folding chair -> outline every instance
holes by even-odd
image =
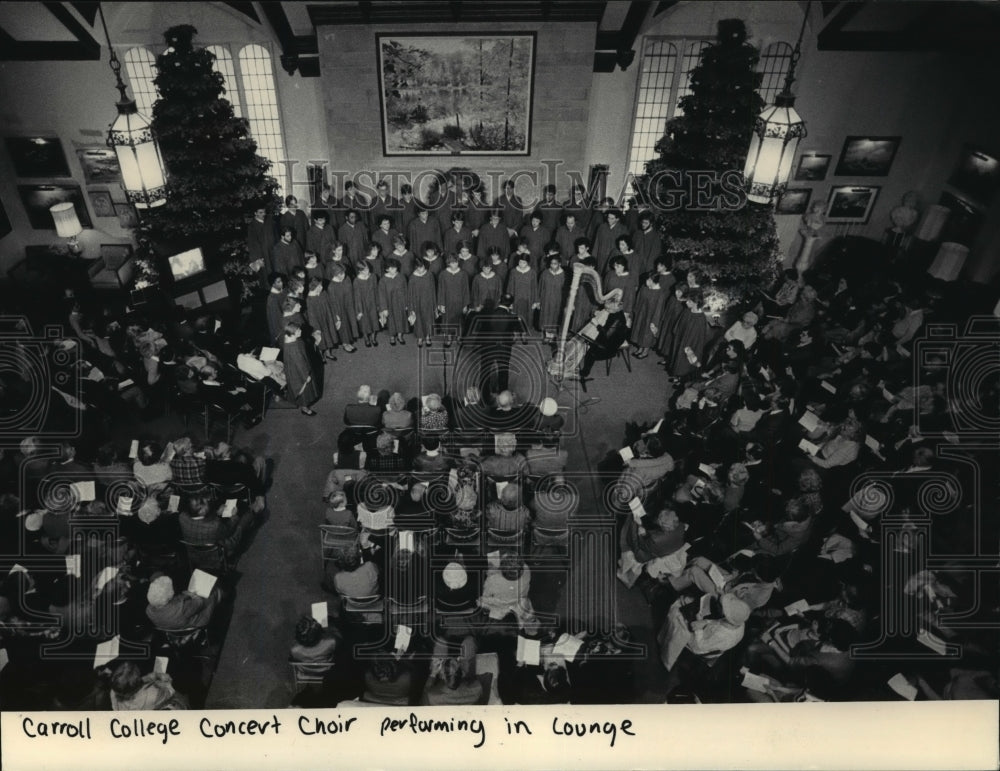
[[[325,525],[319,525],[321,541],[321,556],[324,562],[334,558],[358,544],[359,537],[359,530],[349,525]]]
[[[191,570],[198,569],[217,575],[225,575],[232,567],[223,545],[219,543],[205,544],[199,544],[181,540],[186,552],[188,564]]]
[[[532,553],[536,554],[544,549],[554,549],[558,551],[559,556],[569,556],[569,529],[565,528],[555,529],[533,526],[531,530],[531,541]]]
[[[524,534],[521,530],[513,531],[509,531],[497,530],[493,528],[487,528],[487,546],[492,549],[503,548],[520,550],[524,540]]]
[[[243,416],[243,411],[238,409],[230,409],[218,402],[206,402],[204,410],[204,424],[205,440],[207,441],[209,437],[209,431],[212,418],[216,416],[225,420],[226,424],[226,441],[231,443],[233,435],[233,425],[235,421]]]
[[[446,546],[458,548],[470,548],[479,546],[481,534],[479,528],[472,527],[470,528],[445,528],[443,542]]]
[[[403,603],[396,600],[392,597],[388,598],[388,605],[390,628],[394,630],[398,624],[404,624],[412,628],[417,627],[425,631],[430,613],[430,607],[426,595],[422,595],[410,603]]]
[[[322,685],[325,675],[332,669],[333,664],[329,662],[323,663],[298,662],[290,659],[289,663],[292,670],[294,682],[296,690],[315,685]]]
[[[217,499],[223,500],[232,499],[236,499],[239,503],[243,503],[249,505],[251,501],[251,496],[248,487],[243,483],[230,484],[210,483],[209,487],[216,495]]]
[[[382,595],[373,595],[353,598],[340,595],[344,612],[348,619],[361,624],[382,624],[385,619],[385,603]]]

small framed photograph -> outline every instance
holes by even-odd
[[[826,177],[832,158],[831,154],[806,153],[800,156],[799,161],[794,178],[795,181],[822,181]]]
[[[119,181],[121,177],[121,173],[115,150],[107,147],[84,147],[76,149],[76,153],[83,170],[85,182],[91,184],[113,183]]]
[[[880,186],[866,186],[846,185],[844,186],[835,186],[831,189],[827,206],[826,217],[828,222],[847,223],[867,223],[880,190]]]
[[[1000,186],[1000,159],[995,155],[986,152],[980,148],[965,143],[957,166],[949,178],[947,183],[960,192],[982,203],[988,203]]]
[[[800,215],[805,213],[811,198],[812,188],[786,188],[779,199],[776,208],[776,213],[781,214],[785,214]]]
[[[135,209],[131,203],[121,203],[115,202],[113,205],[115,215],[118,215],[120,227],[124,229],[130,229],[135,228],[138,224],[138,218]]]
[[[888,176],[893,161],[901,140],[901,136],[847,136],[835,172],[836,176]]]
[[[17,176],[30,178],[51,177],[70,177],[70,172],[60,139],[52,136],[37,136],[35,137],[7,137],[5,141],[7,150]]]
[[[47,184],[32,185],[18,185],[18,190],[32,229],[55,231],[55,225],[50,208],[57,203],[72,202],[79,221],[83,228],[93,228],[92,222],[79,184]]]
[[[93,212],[96,217],[116,217],[111,194],[108,190],[97,190],[88,188],[88,195],[90,199]]]

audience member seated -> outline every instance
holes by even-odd
[[[217,583],[209,597],[205,598],[186,590],[179,594],[175,593],[173,581],[169,576],[158,575],[151,580],[147,593],[148,606],[145,613],[156,628],[165,631],[178,631],[193,628],[201,628],[208,625],[221,597],[221,591]]]
[[[521,486],[513,481],[502,488],[497,499],[486,504],[485,513],[487,526],[491,529],[507,533],[522,532],[526,529],[530,520],[530,513],[523,502]]]
[[[441,397],[437,394],[432,393],[426,396],[423,402],[420,412],[419,427],[420,431],[442,432],[448,429],[449,425],[449,415],[442,403]]]
[[[363,701],[393,706],[405,706],[411,703],[411,693],[413,686],[411,670],[409,666],[392,655],[386,654],[372,661],[364,677],[365,687]]]
[[[521,558],[515,555],[506,555],[501,557],[499,567],[492,567],[487,571],[479,604],[491,620],[503,622],[513,615],[516,625],[530,635],[537,630],[538,624],[531,601],[528,597],[531,579],[531,571]]]
[[[412,428],[413,424],[413,416],[411,412],[406,409],[406,402],[401,393],[396,392],[390,396],[387,403],[386,410],[382,415],[382,425],[386,430],[395,431]]]
[[[333,587],[340,596],[352,599],[374,596],[379,594],[379,572],[376,563],[370,560],[362,562],[360,549],[352,548],[344,551],[334,562],[338,572],[333,576]]]
[[[367,454],[364,468],[368,472],[382,475],[391,474],[398,474],[408,470],[408,464],[405,457],[396,450],[399,441],[389,433],[383,431],[376,436],[375,451]]]
[[[540,477],[551,474],[561,474],[565,471],[568,461],[568,452],[560,448],[558,439],[541,436],[536,436],[531,441],[530,447],[525,451],[524,456],[527,465],[526,473],[533,477]]]
[[[512,433],[496,433],[495,438],[495,454],[487,456],[480,461],[481,472],[486,476],[496,480],[508,480],[520,477],[527,472],[527,463],[523,455],[516,453],[517,445],[516,435]]]
[[[377,403],[377,398],[373,394],[370,386],[364,384],[358,388],[355,403],[349,404],[345,407],[343,421],[348,427],[363,427],[376,428],[382,425],[382,410]]]
[[[191,439],[185,437],[172,442],[172,456],[169,461],[173,484],[200,486],[205,484],[205,458],[203,453],[196,452]],[[171,452],[168,448],[168,457]]]
[[[441,442],[437,436],[421,436],[421,451],[414,458],[412,462],[412,468],[414,476],[425,481],[439,477],[447,473],[451,466],[450,461],[441,453]]]
[[[481,682],[476,676],[476,644],[473,636],[466,636],[462,641],[458,655],[450,655],[448,642],[436,641],[429,676],[424,688],[423,702],[431,706],[456,705],[467,705],[480,703],[483,695]]]
[[[132,468],[133,474],[137,480],[146,486],[148,492],[171,481],[172,475],[170,464],[164,461],[163,456],[164,452],[160,445],[154,442],[142,442],[139,447],[136,459]]]
[[[359,529],[359,525],[354,510],[347,505],[347,497],[342,491],[335,491],[330,494],[327,499],[328,504],[324,518],[324,524]]]
[[[296,625],[295,632],[295,641],[290,650],[290,661],[310,665],[307,669],[310,675],[323,674],[332,667],[340,641],[340,636],[334,627],[329,626],[325,629],[316,619],[310,616],[303,616]]]
[[[218,544],[224,548],[227,557],[232,557],[238,554],[242,547],[243,540],[253,523],[253,514],[249,512],[239,513],[235,510],[227,517],[222,516],[226,509],[226,502],[219,503],[210,494],[197,494],[189,497],[184,511],[180,513],[179,522],[182,538],[186,543],[199,545]]]
[[[136,664],[128,661],[122,661],[116,665],[110,680],[110,697],[113,710],[120,711],[166,710],[188,709],[186,700],[173,689],[171,676],[166,673],[152,673],[142,676]]]

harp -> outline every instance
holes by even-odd
[[[593,285],[596,298],[598,302],[603,303],[615,294],[620,294],[621,289],[614,289],[607,293],[603,293],[601,278],[597,271],[590,267],[575,262],[572,269],[573,273],[565,306],[557,352],[550,365],[550,373],[557,381],[561,381],[566,375],[564,368],[567,335],[575,308],[575,299],[580,289],[582,280],[586,280]]]

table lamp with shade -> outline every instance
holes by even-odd
[[[57,235],[62,238],[66,238],[69,253],[74,256],[81,256],[82,250],[77,239],[83,230],[72,202],[63,202],[53,205],[50,209],[55,225]]]

